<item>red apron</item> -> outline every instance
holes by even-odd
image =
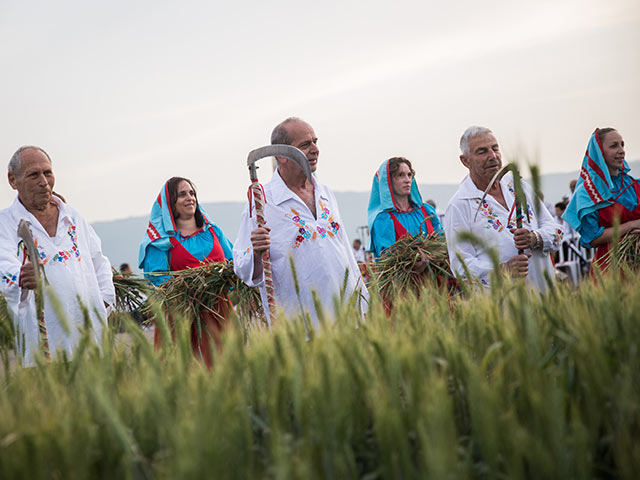
[[[395,215],[390,211],[389,214],[394,224],[395,236],[396,241],[410,234],[402,225]],[[432,224],[431,219],[423,204],[421,208],[423,215],[426,220],[425,224],[427,229],[428,236],[434,232],[434,228]]]
[[[216,262],[223,262],[225,259],[223,250],[211,226],[209,230],[213,238],[213,246],[211,252],[201,261],[189,253],[175,237],[170,237],[170,241],[172,245],[171,249],[169,250],[170,262],[170,267],[171,271],[178,271],[190,268],[195,268],[207,263]]]
[[[212,364],[212,354],[209,341],[213,340],[217,347],[220,348],[220,333],[224,325],[224,322],[232,308],[230,301],[227,297],[219,300],[212,308],[213,312],[202,309],[200,317],[200,329],[195,321],[191,324],[191,343],[194,354],[203,360],[206,366],[210,368]],[[212,227],[208,227],[213,239],[213,246],[211,252],[201,261],[188,252],[180,242],[174,237],[169,238],[173,247],[169,250],[170,270],[175,271],[198,267],[208,263],[225,261],[224,252]],[[154,342],[157,347],[161,344],[158,335],[158,329],[155,330]]]
[[[613,204],[599,210],[599,225],[605,228],[613,227],[616,219],[619,219],[619,224],[621,224],[640,218],[640,187],[634,178],[631,184],[624,188],[613,201]],[[638,203],[632,211],[629,210],[621,204],[617,202],[618,198],[632,185],[633,185]],[[600,259],[606,255],[610,249],[611,243],[609,242],[597,246],[593,261],[599,264]]]

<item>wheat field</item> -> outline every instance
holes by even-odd
[[[375,290],[366,322],[360,321],[353,305],[342,305],[331,322],[328,315],[321,316],[321,327],[307,336],[301,318],[281,319],[271,331],[236,317],[227,328],[222,349],[210,371],[192,356],[186,319],[179,320],[174,342],[161,309],[154,309],[165,342],[156,351],[137,325],[125,320],[128,342],[109,327],[99,348],[84,338],[74,357],[39,362],[35,368],[9,367],[7,341],[1,349],[4,372],[0,380],[0,478],[58,479],[91,478],[158,479],[223,478],[334,479],[357,478],[509,479],[635,478],[640,470],[640,307],[640,279],[628,273],[584,283],[577,291],[559,284],[543,295],[532,295],[521,283],[499,280],[487,293],[468,291],[451,299],[444,290],[426,287],[418,297],[396,298],[391,318],[387,317]]]

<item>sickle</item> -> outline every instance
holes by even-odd
[[[247,164],[250,170],[250,177],[252,181],[257,180],[257,168],[255,164],[258,160],[267,157],[284,157],[293,161],[300,167],[309,181],[312,182],[312,174],[307,157],[302,151],[297,148],[290,145],[284,145],[278,144],[276,145],[271,145],[258,148],[250,152],[247,160]]]
[[[474,218],[474,222],[476,221],[478,213],[489,191],[492,187],[496,181],[500,181],[504,176],[511,168],[511,163],[501,168],[492,178],[484,191],[477,209]]]
[[[529,214],[529,209],[528,209],[526,196],[522,187],[521,178],[518,170],[516,164],[510,164],[514,180],[515,199],[516,221],[516,225],[517,229],[521,229],[523,226],[523,214],[522,210],[524,205],[526,210],[527,222],[530,223],[531,221]],[[525,250],[521,249],[518,249],[518,254],[523,254]]]
[[[36,279],[36,288],[34,293],[37,319],[40,336],[40,342],[46,359],[50,357],[47,331],[44,316],[44,295],[42,278],[44,273],[44,269],[40,263],[38,254],[28,223],[25,219],[21,219],[18,226],[17,235],[22,239],[30,262],[33,265]],[[48,283],[45,274],[44,281]]]
[[[312,183],[311,171],[308,160],[305,154],[295,147],[288,145],[271,145],[256,149],[250,152],[248,156],[247,162],[250,172],[251,186],[249,187],[255,202],[257,226],[262,227],[267,223],[264,214],[264,207],[265,203],[264,192],[260,184],[258,183],[256,162],[262,158],[274,156],[280,157],[284,157],[293,161],[301,168],[308,180]],[[265,250],[262,254],[263,271],[264,273],[267,302],[266,310],[268,311],[269,319],[272,325],[274,324],[276,311],[275,292],[273,281],[270,254],[269,250]],[[248,204],[251,206],[251,199]]]

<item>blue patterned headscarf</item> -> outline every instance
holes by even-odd
[[[374,176],[370,196],[368,210],[368,221],[369,229],[371,230],[375,220],[378,215],[382,212],[399,211],[394,197],[391,178],[389,174],[389,167],[390,159],[383,162]],[[422,206],[423,202],[414,177],[412,181],[410,196],[410,201],[413,206],[418,207]]]
[[[611,191],[614,187],[603,153],[603,148],[598,136],[598,128],[591,135],[582,164],[580,175],[573,196],[562,217],[572,227],[578,231],[583,219],[586,215],[612,204],[613,193]],[[623,166],[622,173],[627,173],[630,169],[625,158]]]
[[[139,247],[139,251],[138,264],[139,268],[143,268],[143,264],[147,248],[151,243],[160,250],[167,251],[172,247],[170,238],[175,237],[177,230],[169,203],[168,181],[167,181],[152,206],[148,227]],[[197,207],[203,216],[204,225],[209,224],[216,227],[210,220],[198,202]]]

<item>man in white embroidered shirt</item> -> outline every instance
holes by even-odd
[[[270,250],[276,304],[289,316],[301,314],[301,309],[310,315],[313,324],[317,325],[317,314],[315,310],[312,292],[316,293],[325,314],[331,317],[334,310],[334,298],[340,294],[347,270],[346,295],[362,295],[360,306],[365,311],[368,293],[364,285],[340,216],[336,200],[331,190],[314,179],[310,182],[296,163],[285,158],[277,157],[277,168],[270,182],[265,185],[265,210],[266,228],[257,228],[254,208],[245,207],[240,228],[233,250],[235,272],[247,285],[260,287],[265,313],[268,317],[261,253]],[[307,156],[312,173],[316,170],[319,154],[315,132],[310,125],[298,118],[288,118],[274,128],[271,138],[271,144],[285,144],[297,147]],[[299,300],[295,290],[289,257],[293,257],[300,291]]]
[[[85,325],[83,307],[89,312],[91,335],[96,342],[100,340],[103,323],[107,316],[107,306],[116,303],[110,263],[102,254],[100,241],[92,228],[78,213],[53,192],[55,181],[50,156],[40,147],[27,146],[19,149],[12,157],[8,166],[8,182],[18,193],[12,205],[0,212],[0,291],[5,298],[16,328],[17,347],[25,365],[32,365],[39,346],[46,337],[51,357],[62,351],[71,355],[81,336],[81,330]],[[21,219],[26,219],[37,250],[44,273],[60,310],[56,309],[48,294],[44,294],[44,331],[39,330],[34,298],[36,283],[35,270],[17,233],[17,228]],[[57,316],[62,313],[64,321]]]
[[[458,190],[449,202],[444,219],[444,224],[451,266],[454,274],[464,277],[464,268],[456,254],[460,254],[469,272],[487,287],[493,265],[485,248],[457,239],[460,232],[469,232],[483,241],[486,246],[497,250],[502,268],[515,277],[524,277],[529,285],[540,290],[546,289],[545,273],[553,280],[553,270],[549,253],[557,250],[562,240],[562,229],[540,201],[541,208],[537,211],[532,188],[523,181],[530,221],[524,216],[522,228],[517,229],[514,209],[515,197],[512,174],[508,174],[491,186],[485,199],[481,204],[483,193],[496,173],[502,168],[501,154],[497,140],[489,128],[473,126],[467,129],[460,139],[461,161],[469,171],[469,175],[462,181]]]

